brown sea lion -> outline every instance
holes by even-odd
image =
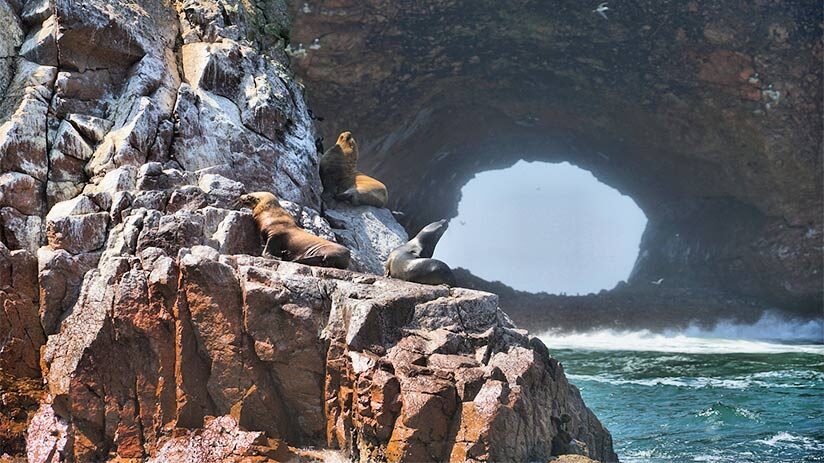
[[[273,194],[266,192],[256,192],[242,195],[238,200],[238,204],[252,209],[254,219],[262,235],[267,241],[262,255],[275,257],[280,259],[309,265],[344,269],[348,267],[350,259],[350,251],[345,247],[312,234],[298,227],[293,217],[284,209],[280,205],[277,199]]]
[[[386,207],[388,196],[386,186],[379,181],[362,173],[357,170],[358,148],[356,141],[350,132],[346,131],[340,134],[335,146],[326,151],[321,158],[320,165],[320,174],[324,190],[324,199],[332,198],[349,202],[355,205],[368,205],[382,208]]]
[[[432,223],[423,228],[414,238],[391,252],[385,266],[385,275],[391,277],[413,282],[432,285],[444,284],[454,286],[456,281],[450,267],[445,263],[439,260],[431,258],[439,240],[448,227],[445,219]]]

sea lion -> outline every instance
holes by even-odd
[[[446,220],[440,220],[426,226],[411,240],[391,252],[385,266],[385,275],[390,277],[423,284],[436,285],[444,284],[454,286],[456,281],[452,271],[447,264],[439,260],[431,258],[439,240],[448,227]]]
[[[320,174],[324,190],[324,199],[332,198],[349,202],[355,205],[368,205],[382,208],[386,207],[388,196],[386,186],[379,181],[362,173],[357,170],[358,146],[351,132],[346,131],[340,134],[336,144],[323,154],[320,163]]]
[[[273,194],[266,192],[256,192],[242,195],[238,200],[238,204],[252,209],[254,219],[262,235],[266,240],[263,255],[308,265],[344,269],[348,267],[350,259],[350,251],[345,247],[312,234],[298,227],[293,217],[284,209],[280,205],[277,199]]]

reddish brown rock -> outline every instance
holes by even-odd
[[[46,340],[37,315],[38,296],[36,279],[37,263],[34,257],[26,250],[9,251],[0,241],[0,448],[3,452],[13,455],[22,453],[25,445],[24,436],[28,421],[34,413],[43,393],[42,381],[40,375],[39,355],[41,347]]]
[[[39,352],[40,348],[46,341],[37,313],[38,299],[37,274],[37,261],[32,254],[24,250],[10,251],[0,242],[0,353],[0,369],[10,375],[34,378],[40,377]]]
[[[101,249],[107,239],[107,228],[110,214],[101,212],[78,215],[62,216],[46,219],[46,234],[49,245],[52,249],[63,249],[73,254],[95,251]]]
[[[140,458],[161,450],[163,435],[171,427],[208,427],[206,416],[230,415],[245,430],[262,431],[291,445],[327,445],[350,452],[356,459],[518,461],[533,456],[550,457],[565,445],[551,417],[570,416],[569,438],[582,442],[592,458],[614,461],[610,438],[540,343],[514,329],[492,295],[420,285],[245,256],[222,257],[212,248],[200,246],[182,251],[176,262],[157,248],[146,248],[138,261],[102,258],[101,269],[90,272],[78,302],[46,349],[49,388],[57,415],[77,425],[68,430],[76,457],[90,458],[113,449],[122,458]]]

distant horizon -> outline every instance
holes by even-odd
[[[457,216],[450,221],[450,225],[436,249],[435,256],[453,267],[462,267],[487,280],[497,280],[520,291],[575,294],[596,293],[603,289],[612,289],[619,282],[627,279],[638,256],[640,240],[648,219],[631,198],[600,182],[588,171],[568,163],[528,162],[521,160],[510,168],[481,172],[463,187]],[[494,229],[487,226],[492,223],[501,224]]]

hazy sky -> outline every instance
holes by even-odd
[[[591,173],[567,163],[556,164],[520,161],[511,168],[480,173],[464,187],[457,217],[451,220],[449,228],[439,243],[434,256],[454,267],[465,267],[484,279],[501,281],[517,289],[535,292],[582,294],[613,288],[617,282],[628,277],[637,256],[639,244],[647,219],[632,199],[597,181]]]

